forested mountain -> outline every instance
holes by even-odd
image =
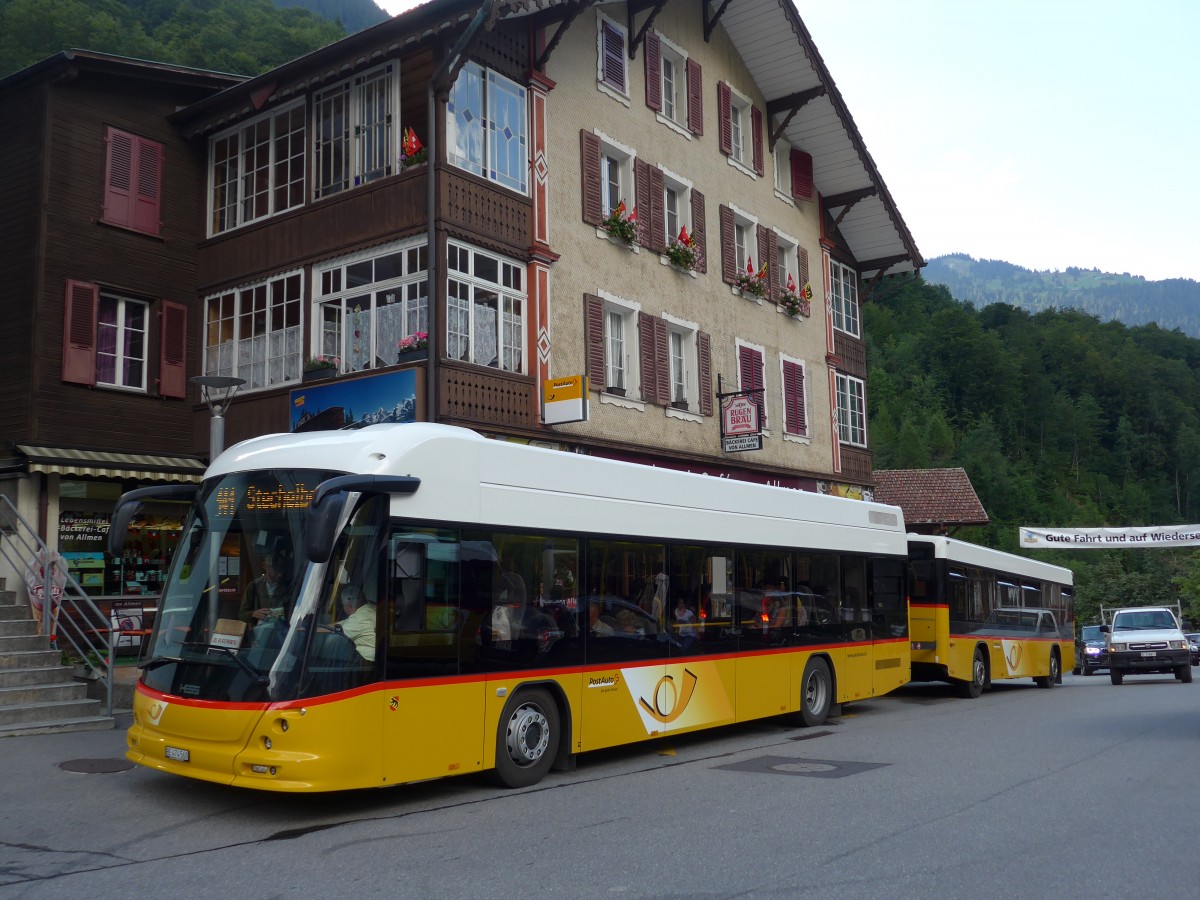
[[[977,260],[964,254],[952,254],[931,259],[922,273],[927,281],[946,286],[957,299],[982,307],[992,303],[1005,303],[1034,312],[1047,309],[1081,309],[1105,321],[1114,320],[1129,325],[1157,324],[1166,329],[1178,329],[1194,337],[1200,337],[1200,282],[1187,279],[1149,281],[1139,275],[1105,273],[1094,269],[1069,268],[1062,272],[1034,271],[997,260]]]
[[[276,9],[269,0],[0,0],[0,78],[65,49],[85,49],[236,74],[254,75],[298,57],[346,36],[342,26],[301,8]]]
[[[389,15],[372,0],[272,0],[277,8],[299,7],[310,10],[326,20],[340,23],[348,33],[352,34],[385,20]]]
[[[1072,309],[1031,312],[1004,303],[978,307],[957,302],[948,288],[919,279],[880,284],[863,310],[870,366],[868,388],[871,445],[876,469],[961,466],[966,469],[993,523],[985,528],[962,530],[962,538],[1016,552],[1019,525],[1094,527],[1200,523],[1200,340],[1153,325],[1131,327]],[[1090,619],[1095,606],[1138,600],[1155,603],[1182,598],[1200,619],[1200,552],[1183,550],[1084,551],[1039,552],[1037,556],[1076,570],[1081,619]]]

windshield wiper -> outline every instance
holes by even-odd
[[[144,671],[149,671],[170,663],[181,663],[182,659],[174,657],[160,656],[162,657],[156,657],[145,662],[139,663],[138,668]]]
[[[262,674],[243,659],[234,651],[227,647],[215,646],[210,645],[207,649],[220,651],[228,656],[246,672],[259,686],[265,686],[269,684],[270,680],[268,676]]]

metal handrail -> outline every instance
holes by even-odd
[[[50,549],[37,532],[20,514],[8,496],[0,495],[0,554],[16,574],[31,572],[40,565],[40,584],[30,585],[27,578],[20,579],[26,590],[32,613],[33,608],[32,587],[40,587],[42,596],[41,634],[48,636],[51,648],[78,658],[104,687],[106,715],[112,716],[114,671],[113,632],[110,618],[97,606],[70,572],[63,557]],[[61,619],[63,608],[70,612],[65,622]]]

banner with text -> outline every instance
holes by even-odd
[[[1055,529],[1020,527],[1020,543],[1021,547],[1038,548],[1058,547],[1064,549],[1170,547],[1200,546],[1200,524],[1187,525],[1111,528]]]

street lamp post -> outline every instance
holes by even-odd
[[[224,416],[238,388],[245,383],[245,379],[231,376],[203,376],[192,376],[189,380],[201,389],[201,396],[211,412],[210,429],[210,463],[224,450]]]

